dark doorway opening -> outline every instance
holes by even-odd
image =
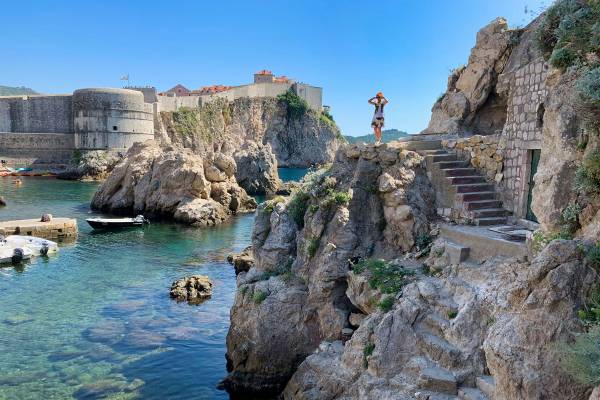
[[[538,222],[537,218],[534,213],[531,207],[532,201],[532,195],[535,183],[534,178],[537,171],[541,153],[541,149],[534,149],[529,151],[529,160],[530,160],[528,184],[528,191],[527,204],[526,219],[534,222]]]

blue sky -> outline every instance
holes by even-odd
[[[538,10],[550,0],[470,0],[356,1],[352,0],[204,1],[72,1],[43,1],[4,1],[0,11],[0,85],[27,86],[44,93],[66,93],[81,87],[123,86],[118,77],[129,72],[132,85],[153,85],[163,91],[179,82],[191,88],[214,84],[238,85],[251,82],[253,72],[264,68],[324,88],[324,103],[332,106],[332,113],[345,134],[357,135],[369,133],[372,109],[365,101],[381,89],[390,101],[386,111],[386,126],[415,133],[426,127],[433,102],[444,90],[450,69],[466,62],[477,31],[497,16],[505,16],[512,27],[525,25],[533,17],[524,10]]]

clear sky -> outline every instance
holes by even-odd
[[[324,88],[324,103],[331,106],[333,115],[345,134],[356,135],[369,133],[372,110],[366,100],[380,90],[391,100],[386,110],[386,126],[414,133],[426,128],[433,102],[445,89],[448,74],[451,69],[466,62],[477,31],[498,16],[504,16],[512,27],[526,25],[533,17],[526,9],[537,11],[550,0],[396,0],[365,1],[343,0],[244,0],[226,1],[183,0],[171,1],[108,0],[96,1],[32,0],[5,1],[0,8],[0,85],[27,86],[44,93],[67,93],[82,87],[123,86],[120,76],[129,73],[132,85],[155,85],[160,91],[181,83],[192,89],[213,84],[239,85],[250,82],[255,71],[266,69]]]

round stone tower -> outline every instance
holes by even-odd
[[[108,88],[77,89],[73,94],[73,106],[75,145],[77,149],[91,150],[108,149],[127,149],[134,143],[154,138],[154,129],[152,105],[144,102],[143,92],[133,90]]]

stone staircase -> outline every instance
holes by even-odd
[[[470,165],[469,161],[460,159],[454,152],[443,149],[441,145],[441,140],[412,140],[403,142],[403,147],[417,152],[426,157],[427,173],[436,190],[437,202],[441,206],[442,215],[467,222],[479,226],[503,225],[507,223],[508,211],[503,208],[494,184],[487,181],[485,175]]]
[[[452,343],[454,318],[447,316],[458,313],[460,307],[464,307],[464,299],[455,296],[455,292],[444,287],[434,278],[426,278],[420,284],[423,299],[428,303],[428,310],[417,318],[413,326],[416,341],[415,354],[408,362],[403,371],[405,382],[415,386],[415,399],[440,400],[492,400],[495,387],[493,377],[482,372],[486,370],[484,359],[477,348],[462,350]],[[460,286],[464,289],[471,290],[468,286]]]

